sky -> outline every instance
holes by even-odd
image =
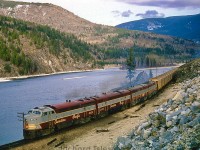
[[[51,3],[60,6],[72,12],[80,17],[90,21],[94,23],[114,26],[121,23],[148,18],[160,18],[172,16],[180,16],[185,15],[200,14],[200,0],[15,0],[18,1],[30,2]]]

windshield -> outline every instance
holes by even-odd
[[[28,114],[31,114],[32,112],[32,110],[28,111]]]
[[[40,115],[42,113],[40,111],[36,110],[32,110],[28,111],[28,114],[33,114]]]
[[[42,113],[39,111],[33,111],[34,114],[36,114],[40,115]]]

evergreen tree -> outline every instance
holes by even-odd
[[[129,80],[130,86],[132,86],[132,80],[134,76],[135,65],[133,55],[133,49],[132,47],[129,51],[129,55],[126,62],[127,68],[127,74],[126,78],[130,79]]]
[[[146,61],[145,64],[146,62],[146,67],[149,67],[150,65],[149,61],[149,57],[147,55],[146,57]]]

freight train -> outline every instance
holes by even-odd
[[[123,110],[132,106],[140,102],[144,101],[153,95],[161,89],[168,83],[172,80],[173,75],[176,69],[174,69],[154,78],[150,79],[149,82],[125,89],[112,92],[104,93],[100,95],[91,97],[74,100],[69,100],[63,103],[52,105],[45,105],[42,107],[36,107],[32,109],[24,116],[23,127],[23,131],[24,139],[32,139],[46,135],[50,134],[58,130],[71,126],[87,122],[93,119],[96,119],[118,111]]]

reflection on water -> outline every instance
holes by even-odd
[[[21,80],[17,80],[9,82],[0,83],[0,111],[1,109],[0,118],[1,122],[0,127],[0,145],[1,145],[24,138],[23,137],[22,128],[22,122],[19,122],[17,116],[17,112],[27,112],[28,110],[37,106],[42,106],[48,104],[55,104],[61,102],[63,102],[67,99],[74,99],[82,97],[86,97],[91,96],[114,89],[128,83],[126,76],[126,70],[112,69],[103,70],[90,72],[75,73],[55,75]],[[152,70],[154,76],[161,74],[169,70],[170,68],[166,69]],[[141,72],[141,70],[137,70],[135,77]],[[147,70],[148,75],[149,70]]]

